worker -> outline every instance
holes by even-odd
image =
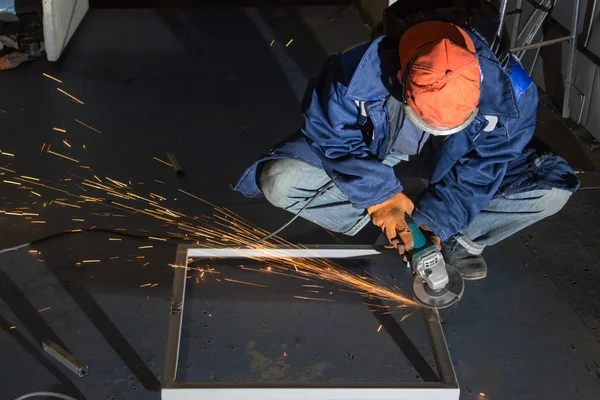
[[[380,227],[387,240],[402,253],[414,245],[406,219],[408,215],[442,251],[446,263],[457,269],[466,280],[486,278],[487,266],[482,256],[484,249],[559,211],[579,185],[578,179],[565,160],[553,153],[537,139],[532,140],[536,125],[537,88],[512,54],[507,53],[503,64],[478,32],[470,27],[439,20],[429,20],[413,24],[398,37],[383,36],[330,58],[308,88],[303,103],[304,125],[301,130],[273,148],[245,172],[234,188],[251,198],[263,194],[273,206],[295,213],[317,196],[300,216],[331,231],[353,236],[370,222]],[[430,149],[432,170],[427,187],[414,202],[405,194],[402,183],[395,174],[394,167],[423,152],[425,148]]]

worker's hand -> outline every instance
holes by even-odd
[[[435,235],[431,229],[427,226],[425,225],[421,225],[420,228],[421,232],[422,232],[426,239],[433,243],[437,248],[441,250],[442,246],[441,245],[441,239],[440,237]]]
[[[367,210],[372,219],[373,224],[381,228],[391,245],[397,248],[401,255],[407,250],[412,249],[414,243],[411,231],[405,218],[406,214],[411,215],[414,209],[414,204],[404,193],[399,193],[380,204],[369,207]]]

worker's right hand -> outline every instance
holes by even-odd
[[[406,214],[411,215],[414,209],[414,204],[404,193],[399,193],[382,203],[369,207],[367,210],[372,219],[373,224],[381,228],[389,243],[399,250],[400,255],[406,251],[411,249],[414,245],[413,237],[411,231],[405,218]]]

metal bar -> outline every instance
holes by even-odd
[[[541,47],[540,49],[539,46],[536,50],[533,61],[528,74],[531,77],[533,73],[535,66],[539,57]]]
[[[592,10],[589,10],[590,6],[588,1],[588,7],[590,18],[586,31],[582,45],[583,48],[586,48],[588,46],[594,21],[595,13],[597,5],[597,0],[592,0],[591,9]]]
[[[267,388],[263,386],[263,388],[248,389],[244,388],[229,389],[197,388],[163,389],[161,395],[162,400],[195,400],[199,399],[208,400],[297,400],[301,399],[322,400],[362,400],[366,399],[377,400],[459,400],[459,388],[423,388],[419,387],[398,389],[372,388],[314,388],[310,389],[304,388]]]
[[[565,84],[563,106],[562,114],[563,118],[568,118],[570,114],[571,90],[573,85],[575,66],[575,53],[577,46],[577,29],[580,4],[580,0],[575,0],[573,4],[573,8],[571,39],[569,51],[566,80]]]
[[[519,42],[522,36],[526,34],[529,35],[529,31],[533,29],[533,27],[529,25],[533,23],[535,26],[535,18],[537,18],[539,13],[543,13],[546,12],[540,9],[541,8],[536,8],[529,17],[526,22],[523,28],[519,33],[517,36],[517,41]],[[541,0],[540,2],[540,6],[545,6],[545,0]]]
[[[432,389],[444,389],[455,388],[457,387],[439,382],[427,382],[423,381],[415,382],[326,382],[300,382],[268,382],[268,389],[338,389],[342,388],[391,389],[423,388]],[[173,386],[174,389],[246,389],[258,389],[265,388],[265,382],[176,382]]]
[[[379,247],[373,246],[362,246],[332,246],[322,247],[314,246],[303,248],[278,248],[274,249],[264,248],[255,249],[251,248],[190,248],[188,251],[188,257],[195,258],[221,257],[232,258],[264,257],[271,258],[354,258],[380,255],[384,250],[383,246]]]
[[[443,331],[439,318],[439,311],[423,308],[423,312],[425,317],[425,322],[428,332],[436,365],[438,370],[438,374],[442,383],[452,386],[458,387],[458,383]]]
[[[513,23],[513,27],[510,40],[510,47],[515,47],[517,42],[518,30],[520,23],[521,17],[523,10],[522,11],[523,5],[523,0],[516,0],[515,10],[516,12]]]
[[[88,366],[84,363],[78,360],[73,356],[61,347],[52,341],[43,341],[42,346],[44,351],[70,370],[80,377],[85,377],[88,373]]]
[[[571,40],[573,36],[564,36],[566,37],[562,37],[548,40],[540,42],[522,46],[516,47],[510,49],[511,52],[515,52],[528,50],[542,47]]]
[[[182,167],[175,155],[171,152],[168,152],[167,155],[176,173],[176,176],[183,176],[184,174]]]
[[[496,36],[497,38],[501,38],[502,36],[503,26],[505,18],[507,5],[508,0],[501,0],[500,6],[499,10],[500,18],[499,24]]]
[[[165,363],[163,379],[163,386],[168,387],[172,386],[176,380],[181,334],[187,270],[187,247],[179,245],[177,248],[176,258],[175,263],[186,268],[175,268],[172,292],[172,296],[170,306],[167,339],[167,344],[165,354]]]
[[[259,249],[233,248],[211,249],[187,244],[177,246],[176,264],[186,268],[175,268],[165,359],[164,383],[161,395],[163,400],[191,400],[200,397],[212,400],[230,399],[251,400],[296,400],[300,398],[354,400],[367,398],[375,400],[409,399],[414,400],[459,400],[460,392],[439,319],[438,314],[424,308],[425,320],[438,370],[442,382],[403,382],[361,383],[357,382],[343,383],[338,382],[310,383],[224,383],[176,382],[176,376],[180,344],[187,270],[187,261],[189,257],[221,257],[240,258],[244,257],[301,258],[367,258],[376,255],[385,257],[386,253],[381,246],[308,246],[302,249],[293,248]]]

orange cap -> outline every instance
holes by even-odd
[[[404,85],[407,116],[423,130],[436,134],[451,134],[466,127],[476,116],[480,92],[480,69],[473,42],[466,32],[454,24],[438,21],[431,21],[418,24],[407,30],[400,39],[400,53],[401,69],[398,76],[401,82],[405,79]]]

